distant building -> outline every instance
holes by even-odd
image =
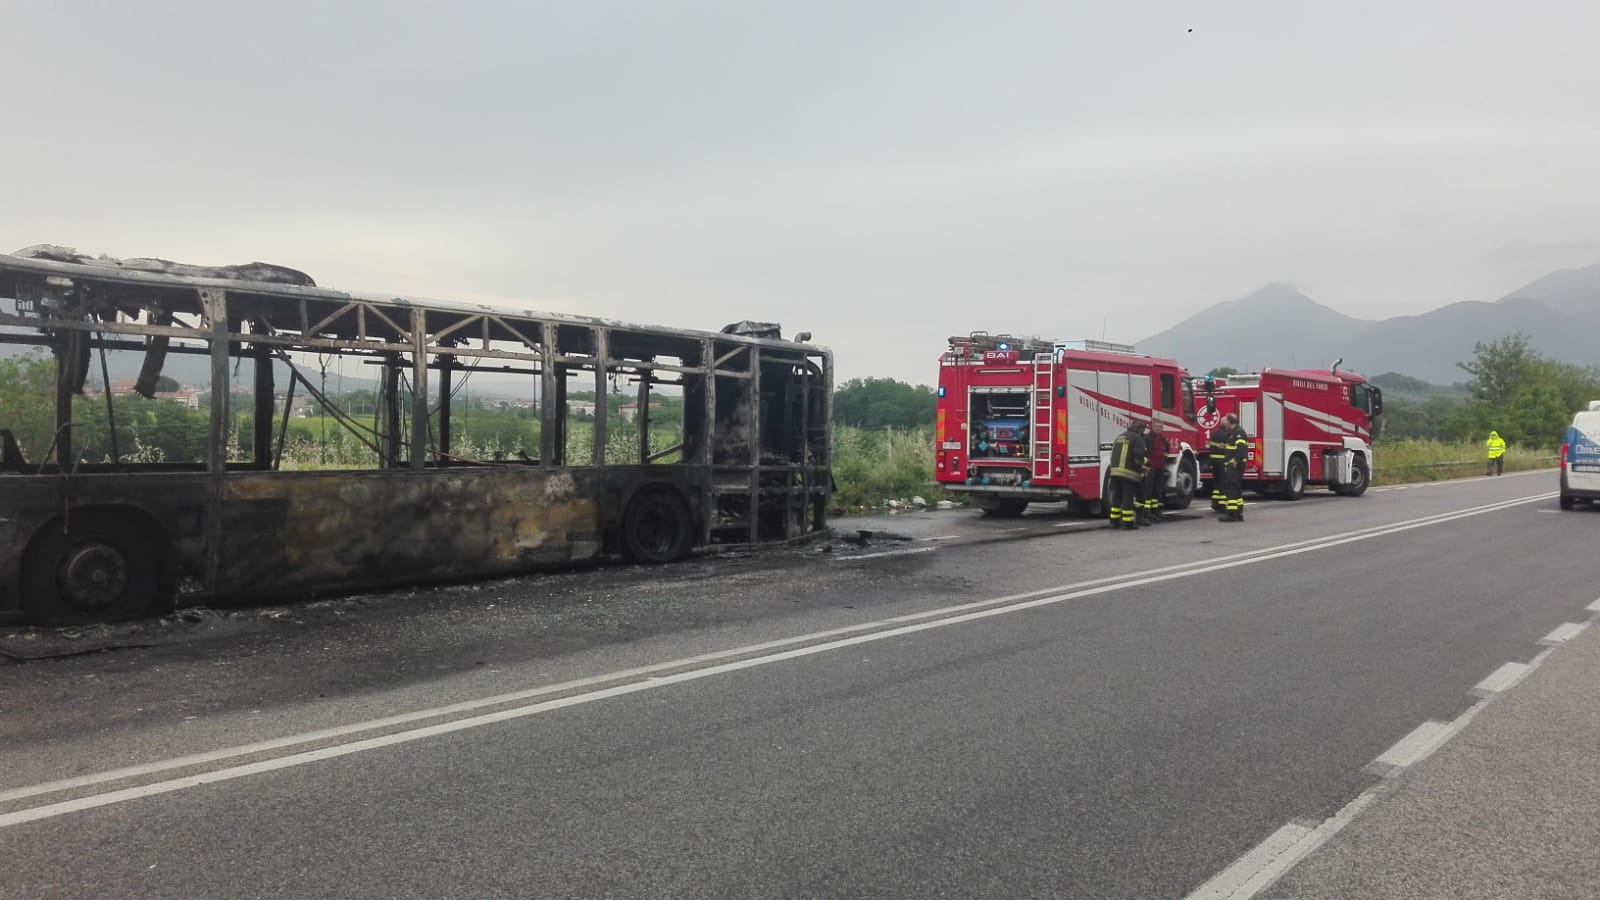
[[[629,403],[620,407],[620,415],[623,421],[630,423],[634,422],[638,418],[639,410],[639,405],[636,403]],[[653,411],[662,408],[661,403],[649,403],[649,409]]]
[[[157,391],[155,398],[175,402],[189,409],[200,409],[202,392],[198,389],[191,387],[183,387],[178,390],[169,392]],[[113,392],[117,384],[113,383]]]

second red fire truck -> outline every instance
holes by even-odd
[[[1197,424],[1206,429],[1213,428],[1224,414],[1236,413],[1251,443],[1244,473],[1245,485],[1269,495],[1298,501],[1308,486],[1323,485],[1344,496],[1360,496],[1370,484],[1373,462],[1373,422],[1382,412],[1382,391],[1358,374],[1338,371],[1337,363],[1331,371],[1265,368],[1259,374],[1231,375],[1223,379],[1197,379],[1195,388],[1201,399]]]
[[[936,418],[935,479],[949,491],[969,494],[988,515],[1019,516],[1031,502],[1065,502],[1077,512],[1103,511],[1112,440],[1134,419],[1153,421],[1168,441],[1164,506],[1181,510],[1210,485],[1205,446],[1208,433],[1226,413],[1237,413],[1252,442],[1245,473],[1247,487],[1297,499],[1309,484],[1323,484],[1346,496],[1363,494],[1372,475],[1372,423],[1383,407],[1379,390],[1353,373],[1268,369],[1257,375],[1234,375],[1226,379],[1192,378],[1173,360],[1137,354],[1131,346],[1098,341],[1047,341],[977,332],[953,339],[941,359]]]

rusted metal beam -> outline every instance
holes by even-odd
[[[252,463],[259,468],[268,468],[271,460],[272,427],[275,410],[273,359],[270,347],[258,345],[253,348],[254,364],[254,409]]]
[[[229,417],[230,384],[228,367],[229,359],[229,338],[226,291],[208,288],[200,291],[205,323],[209,326],[211,371],[210,423],[207,462],[209,473],[220,474],[226,470]]]
[[[438,411],[439,420],[438,433],[438,444],[435,460],[437,465],[444,466],[449,456],[451,445],[451,435],[452,375],[454,366],[452,357],[444,356],[440,364],[435,365],[439,372],[439,391],[440,401]]]
[[[428,421],[428,368],[426,310],[419,307],[412,309],[413,369],[410,468],[421,469],[426,465],[426,446],[429,434]]]
[[[594,366],[595,404],[592,464],[598,467],[605,466],[609,419],[609,406],[607,386],[607,370],[602,361],[606,358],[609,341],[609,333],[607,329],[601,328],[594,331],[596,365]]]
[[[556,325],[552,322],[542,323],[542,340],[536,344],[543,358],[539,409],[541,426],[540,433],[540,462],[545,465],[560,465],[559,443],[560,425],[566,412],[560,405],[558,384],[560,380],[555,359],[555,343]]]
[[[760,501],[762,469],[761,462],[762,436],[761,349],[753,346],[748,349],[750,378],[745,386],[749,418],[747,445],[751,467],[750,480],[750,539],[753,544],[760,539],[759,528],[762,510]]]

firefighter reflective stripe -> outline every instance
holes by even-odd
[[[1135,480],[1139,478],[1139,472],[1132,467],[1131,461],[1132,449],[1128,435],[1124,433],[1117,436],[1114,441],[1111,456],[1111,463],[1110,474],[1112,478],[1118,479]]]
[[[1228,449],[1226,443],[1230,433],[1222,427],[1218,427],[1209,434],[1207,447],[1209,457],[1214,460],[1221,460],[1226,458]]]

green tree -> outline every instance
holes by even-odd
[[[1526,336],[1518,333],[1486,344],[1475,344],[1473,360],[1457,364],[1472,377],[1468,383],[1469,398],[1455,422],[1457,436],[1481,440],[1491,428],[1509,442],[1535,446],[1550,446],[1557,442],[1572,412],[1584,408],[1590,399],[1600,397],[1600,370],[1547,360],[1531,347]]]
[[[56,365],[53,358],[37,350],[24,355],[0,360],[0,429],[12,430],[26,459],[32,462],[40,462],[49,449],[54,429],[54,402]]]
[[[924,385],[915,386],[887,378],[850,379],[836,391],[834,397],[834,423],[873,429],[889,427],[905,429],[928,426],[934,419],[936,401],[933,389]]]
[[[1207,374],[1215,378],[1224,378],[1235,375],[1240,374],[1239,370],[1232,367],[1223,366],[1211,369]]]

